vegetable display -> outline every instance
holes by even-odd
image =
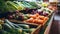
[[[5,18],[5,22],[2,26],[3,29],[1,31],[2,33],[0,34],[4,33],[3,34],[7,33],[6,34],[8,33],[9,34],[32,34],[30,33],[36,30],[36,28],[30,28],[30,26],[25,24],[15,24],[6,19]],[[1,30],[1,25],[0,28]]]
[[[48,17],[46,17],[42,16],[37,13],[33,15],[30,15],[30,18],[26,20],[25,21],[25,22],[30,23],[42,24],[45,23],[46,20],[48,20]]]
[[[1,13],[4,12],[3,13],[11,11],[9,12],[15,12],[17,10],[21,11],[19,10],[25,10],[26,8],[31,9],[40,9],[42,7],[46,8],[47,6],[49,9],[49,4],[47,4],[43,2],[34,2],[22,1],[1,1],[2,5],[1,6]],[[3,11],[4,9],[6,11]],[[51,7],[50,9],[52,9]],[[42,6],[39,6],[40,5]],[[3,6],[3,7],[2,8],[2,6]]]
[[[7,15],[6,18],[10,19],[14,19],[22,21],[28,19],[29,18],[29,14],[25,14],[18,12],[14,13],[10,13],[10,15]]]
[[[3,13],[0,15],[0,18],[2,15],[4,18],[3,21],[2,20],[0,20],[0,34],[31,34],[33,32],[34,33],[34,32],[37,29],[37,31],[40,29],[41,26],[44,26],[44,24],[46,24],[47,21],[49,20],[50,15],[52,15],[53,12],[55,12],[53,11],[54,10],[54,8],[52,8],[52,6],[49,6],[50,5],[42,2],[28,2],[28,1],[0,1],[2,3],[2,6],[0,8],[1,11],[0,13]],[[13,20],[13,21],[10,22],[10,20]],[[39,25],[41,25],[40,27],[38,27]],[[14,23],[14,20],[16,20]],[[19,23],[16,23],[19,22]],[[38,25],[38,26],[35,26]],[[4,5],[6,5],[4,6]],[[18,21],[16,22],[16,21]],[[33,25],[32,24],[33,24]],[[34,24],[35,24],[35,25]],[[38,28],[37,27],[38,27]],[[39,29],[38,29],[39,28]],[[44,29],[44,28],[43,29]]]
[[[40,8],[42,9],[38,9],[38,13],[41,15],[46,16],[50,16],[53,12],[53,11],[47,8]]]

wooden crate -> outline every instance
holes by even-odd
[[[40,24],[36,29],[36,30],[31,33],[32,34],[39,34],[39,33],[41,26]]]
[[[32,24],[22,23],[18,22],[14,22],[10,21],[13,23],[20,24],[26,24],[30,26],[30,28],[35,28],[37,29],[30,33],[33,34],[38,34],[40,30],[41,26],[41,25]]]
[[[23,22],[18,20],[10,19],[11,22],[22,23],[23,24],[27,24],[39,26],[41,25],[41,29],[44,30],[45,29],[47,25],[46,24],[49,19],[44,22],[46,23],[40,24],[31,23]]]
[[[53,13],[50,17],[50,18],[47,23],[43,26],[42,26],[39,34],[49,34],[49,33],[51,26],[53,18],[53,17],[55,13]]]
[[[44,26],[49,19],[48,17],[48,20],[47,20],[42,24],[30,23],[25,22],[18,20],[12,19],[8,19],[12,22],[15,22],[20,23],[29,24],[36,25],[36,26],[40,25]]]
[[[19,20],[11,19],[9,19],[9,21],[19,23],[25,24],[29,24],[38,26],[38,24],[32,23],[23,22]]]

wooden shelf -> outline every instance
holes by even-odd
[[[48,22],[48,26],[47,26],[45,31],[44,34],[49,34],[49,33],[52,23],[53,18],[55,13],[54,12],[49,23]]]

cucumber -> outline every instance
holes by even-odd
[[[19,4],[9,1],[7,1],[6,4],[11,6],[15,8],[17,10],[22,10],[23,7],[18,5]]]
[[[16,32],[14,33],[18,34],[22,34],[22,29],[16,28],[15,29]]]
[[[20,32],[21,34],[20,29],[23,29],[19,27],[18,26],[13,24],[14,23],[9,22],[7,19],[5,20],[7,23],[8,24],[12,27],[13,27],[12,30],[13,28],[13,32],[11,33],[16,34],[20,34]],[[16,28],[17,27],[19,28]]]
[[[3,28],[4,30],[9,32],[15,34],[15,31],[9,24],[5,23],[4,25],[3,23]]]
[[[27,32],[23,31],[22,34],[31,34],[29,33],[25,33]]]
[[[17,2],[19,1],[15,2],[14,3],[18,4],[21,8],[23,11],[24,7],[21,2]]]
[[[13,28],[15,28],[15,26],[7,19],[5,19],[5,23],[7,23]]]
[[[4,26],[6,26],[10,28],[11,29],[13,28],[7,23],[5,23]]]
[[[24,1],[22,2],[21,2],[26,8],[30,8],[29,4],[28,6]]]
[[[16,24],[12,23],[16,28],[25,29],[29,29],[29,25],[23,24]]]
[[[11,6],[15,8],[16,9],[18,9],[16,4],[10,1],[7,1],[6,4]]]
[[[28,33],[32,33],[30,32],[35,31],[35,28],[30,28],[32,29],[21,29],[24,31]]]
[[[29,25],[23,24],[16,24],[19,26],[23,28],[24,29],[29,29],[30,28]]]
[[[1,30],[0,34],[11,34],[11,33],[4,30]]]
[[[13,23],[13,25],[17,28],[24,29],[22,27],[18,26],[18,25]]]
[[[12,28],[11,25],[10,27],[8,23],[5,23],[4,26],[4,30],[9,32],[13,34],[21,34],[22,33],[22,29],[18,28]]]

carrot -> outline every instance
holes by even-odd
[[[44,16],[39,16],[39,18],[43,20],[44,18]]]
[[[37,18],[39,15],[38,13],[35,14]]]
[[[36,19],[35,18],[34,23],[37,23],[38,19]]]
[[[38,20],[38,24],[43,24],[43,20]]]
[[[31,15],[30,17],[35,19],[36,17],[36,15]]]
[[[44,22],[50,18],[46,17],[45,17],[43,21]]]

